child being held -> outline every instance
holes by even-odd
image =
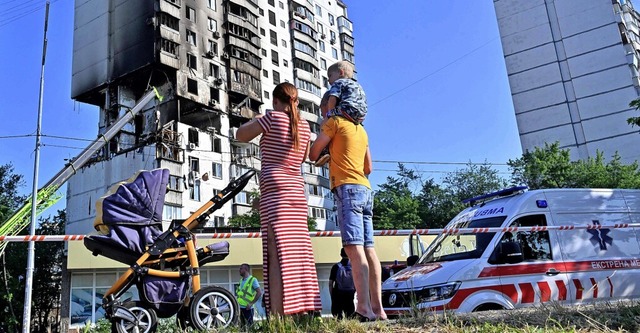
[[[349,61],[338,61],[329,67],[327,71],[328,79],[331,86],[325,97],[329,96],[324,109],[321,104],[322,115],[326,119],[335,116],[341,116],[357,124],[362,124],[367,114],[367,106],[365,93],[360,84],[353,79],[354,73],[354,67]],[[327,163],[330,159],[328,151],[324,151],[315,163],[316,166],[321,166]]]

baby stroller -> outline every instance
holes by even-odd
[[[229,253],[229,243],[225,241],[209,245],[203,248],[196,248],[194,235],[190,231],[204,225],[212,212],[218,209],[242,190],[256,171],[250,171],[235,180],[185,220],[173,220],[166,231],[162,232],[162,214],[169,173],[166,168],[140,172],[126,182],[118,184],[96,203],[97,215],[94,225],[98,232],[84,238],[84,245],[95,255],[102,255],[130,266],[127,270],[103,296],[103,306],[107,319],[111,319],[113,332],[155,332],[159,318],[168,318],[176,314],[178,325],[184,329],[207,330],[211,328],[222,328],[238,321],[239,307],[235,297],[223,287],[215,286],[201,287],[199,267],[211,262],[223,260]],[[138,291],[140,301],[132,301],[130,297],[123,299],[126,292],[135,285]]]

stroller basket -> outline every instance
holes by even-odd
[[[103,197],[96,202],[97,214],[94,226],[98,232],[84,237],[84,246],[95,255],[100,255],[131,266],[104,295],[103,304],[107,318],[111,319],[115,330],[119,332],[139,331],[144,332],[154,332],[158,317],[169,317],[177,313],[179,323],[198,330],[209,329],[213,323],[216,328],[224,327],[237,320],[239,311],[236,299],[224,288],[213,286],[201,288],[199,266],[222,260],[229,255],[229,243],[224,241],[197,248],[191,230],[202,227],[208,220],[211,213],[220,208],[242,190],[256,172],[249,171],[231,183],[185,220],[173,220],[166,231],[162,232],[162,214],[169,173],[165,168],[148,171],[141,171],[125,182],[117,184]],[[120,297],[133,285],[137,285],[140,302],[121,301]],[[216,308],[207,314],[198,311],[201,307]]]

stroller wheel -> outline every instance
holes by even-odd
[[[221,287],[213,286],[209,286],[203,288],[196,293],[190,304],[189,312],[191,319],[191,325],[197,330],[208,330],[214,328],[218,329],[226,327],[237,322],[238,318],[239,306],[234,296],[227,290]]]
[[[112,319],[112,332],[123,333],[129,333],[133,332],[138,333],[152,333],[156,331],[158,320],[156,313],[153,309],[149,309],[144,307],[141,302],[127,302],[122,305],[129,310],[135,317],[135,322],[115,315]]]

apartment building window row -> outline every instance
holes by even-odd
[[[319,47],[320,51],[325,52],[325,45],[324,41],[320,40],[319,41]]]
[[[158,15],[159,23],[164,26],[176,31],[179,31],[179,19],[172,16],[164,12],[159,12]]]
[[[234,199],[234,203],[241,204],[249,204],[250,202],[250,193],[249,193],[245,191],[242,191],[236,195]]]
[[[317,68],[309,62],[296,58],[293,59],[293,64],[294,68],[303,70],[310,73],[315,77],[319,77],[319,72]]]
[[[343,16],[341,16],[337,18],[338,27],[343,27],[349,31],[352,31],[352,24],[348,19]]]
[[[352,53],[343,50],[342,53],[342,55],[343,59],[348,61],[352,63],[354,63],[354,55]]]
[[[252,76],[246,73],[240,72],[236,70],[232,70],[231,74],[234,82],[239,83],[245,85],[249,85],[252,89],[252,91],[257,92],[259,93],[261,89],[260,80],[255,78]]]
[[[261,59],[257,56],[243,49],[237,47],[237,46],[232,45],[230,46],[231,56],[232,56],[248,62],[258,69],[261,69]]]
[[[297,6],[294,9],[294,15],[297,15],[303,18],[305,18],[311,21],[312,22],[314,22],[314,14],[309,10],[305,7],[294,4],[294,6]]]
[[[217,21],[214,19],[209,17],[208,20],[208,29],[211,31],[216,32],[217,30]]]
[[[278,42],[278,37],[276,31],[272,30],[270,30],[270,42],[272,45],[277,46],[278,45],[277,40]]]
[[[241,18],[246,20],[254,26],[257,27],[258,23],[257,16],[256,16],[247,9],[244,7],[229,1],[228,5],[229,13],[235,16],[237,16]]]
[[[256,35],[250,30],[244,27],[228,22],[227,25],[227,31],[231,34],[249,41],[251,43],[257,47],[261,46],[260,45],[260,36]]]
[[[331,27],[332,26],[335,24],[335,20],[333,15],[329,13],[328,16]]]
[[[173,191],[182,192],[183,190],[183,185],[184,181],[182,177],[180,176],[170,175],[169,178],[167,187],[168,189]]]
[[[208,0],[208,7],[215,11],[216,9],[216,0]]]
[[[321,88],[316,85],[308,81],[297,78],[295,80],[295,84],[296,88],[304,90],[310,92],[319,97],[321,96]]]
[[[317,33],[308,25],[301,22],[297,21],[294,20],[292,24],[292,28],[310,36],[314,39],[317,39]]]
[[[326,219],[327,214],[326,213],[326,209],[318,207],[309,207],[310,215],[311,217],[315,218]]]
[[[268,12],[269,19],[269,23],[274,26],[278,26],[276,24],[276,17],[274,12],[270,10]]]
[[[271,53],[272,63],[277,66],[279,65],[279,56],[277,52],[275,50],[271,50]]]
[[[163,51],[169,53],[178,58],[179,52],[178,53],[179,48],[179,44],[169,40],[162,38],[160,42],[160,47],[162,52]]]
[[[316,57],[316,53],[317,51],[313,47],[306,43],[298,41],[299,40],[294,40],[293,47],[297,50],[307,54],[313,57],[314,58]]]
[[[352,46],[353,48],[354,44],[354,40],[353,37],[350,36],[345,34],[341,34],[342,41],[346,44]]]

